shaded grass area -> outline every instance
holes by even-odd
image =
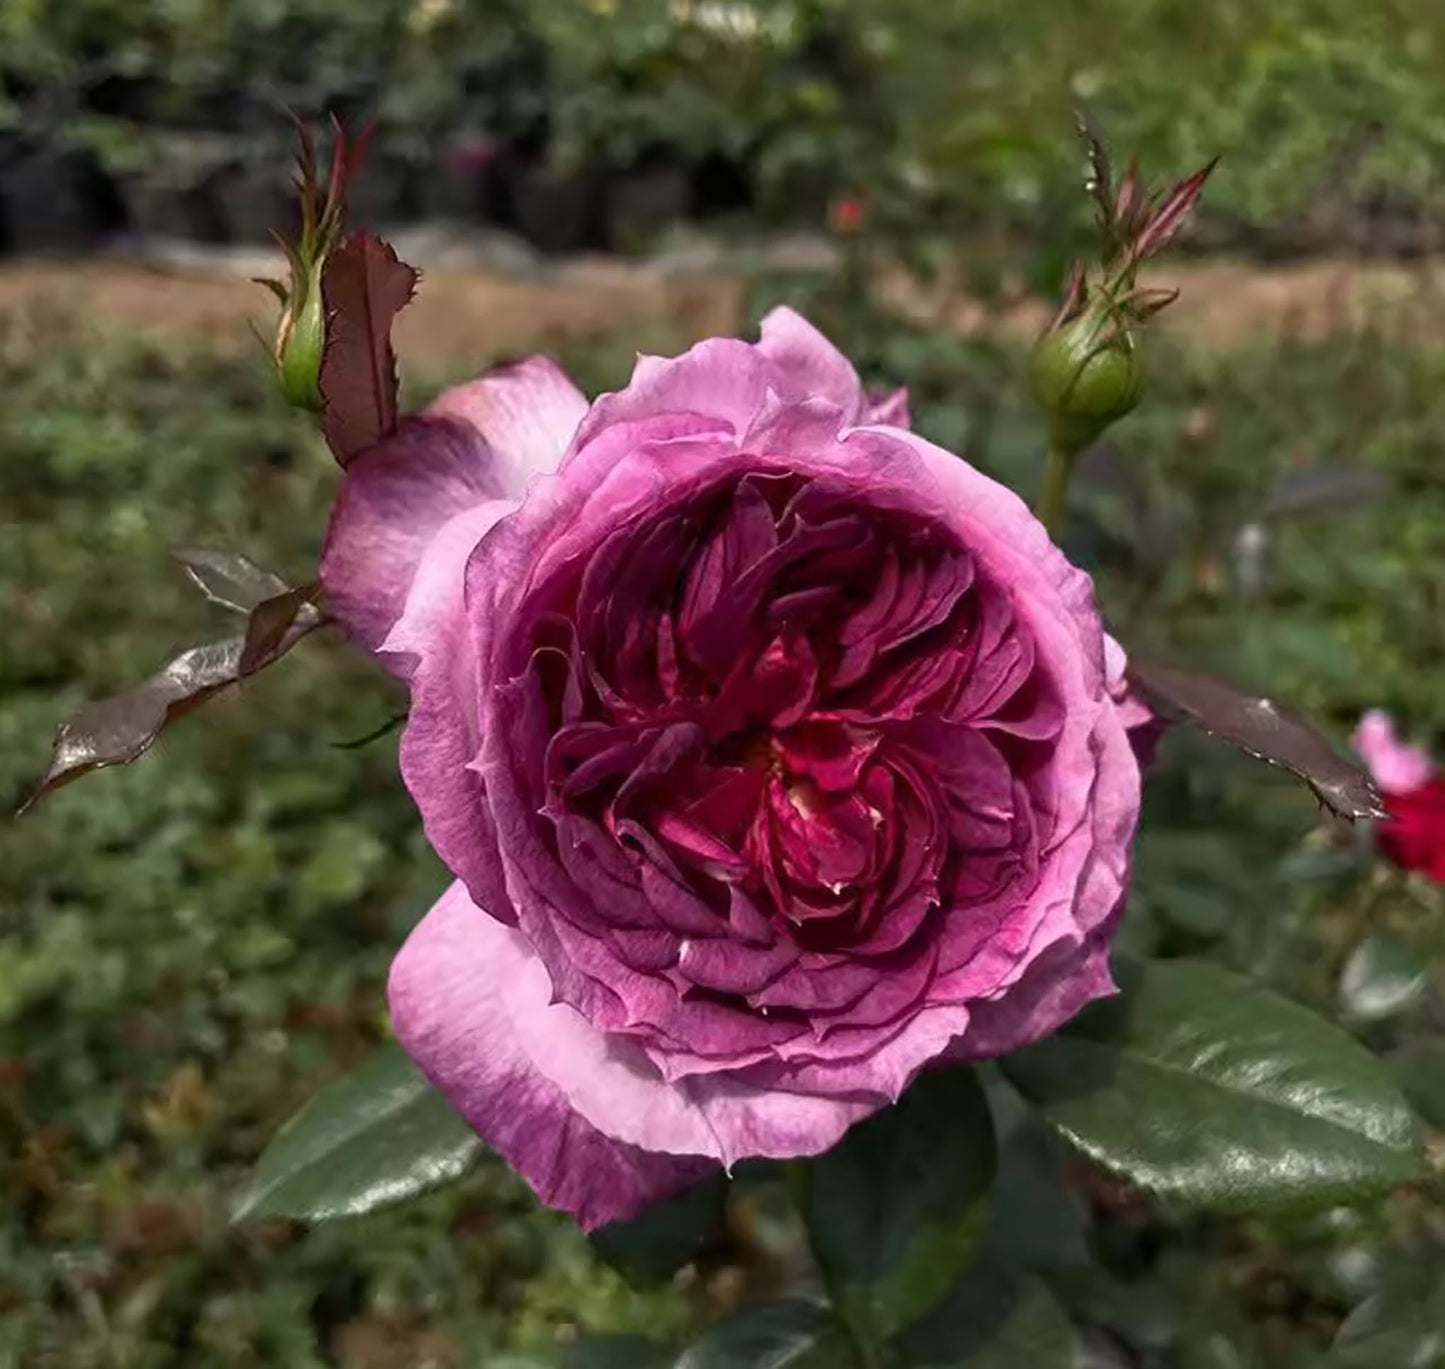
[[[356,1062],[386,1033],[382,988],[391,952],[446,881],[395,774],[395,736],[342,751],[399,709],[398,692],[340,642],[317,642],[173,731],[141,765],[84,780],[0,838],[0,1366],[466,1365],[543,1362],[580,1329],[668,1333],[709,1300],[705,1289],[633,1293],[497,1163],[412,1208],[307,1232],[282,1222],[229,1228],[228,1198],[268,1136],[315,1087]],[[1157,358],[1147,406],[1090,462],[1069,533],[1070,551],[1094,568],[1113,627],[1131,646],[1216,668],[1300,703],[1343,740],[1362,707],[1386,705],[1445,753],[1445,354],[1401,351],[1369,339]],[[335,470],[307,421],[282,409],[260,364],[215,358],[204,347],[93,339],[74,318],[0,321],[0,798],[13,808],[43,765],[50,731],[66,709],[150,671],[173,648],[225,630],[166,555],[176,544],[234,545],[298,579],[314,564]],[[1361,840],[1320,825],[1310,797],[1288,780],[1183,736],[1170,741],[1150,787],[1138,891],[1123,934],[1132,947],[1213,954],[1334,1011],[1340,966],[1367,933],[1389,932],[1440,975],[1444,910],[1436,893],[1378,868]],[[1061,1279],[1076,1316],[1160,1363],[1300,1364],[1372,1285],[1439,1255],[1445,1220],[1427,1196],[1411,1193],[1347,1220],[1286,1225],[1189,1222],[1082,1173],[1075,1179],[1105,1271]],[[1036,481],[1039,431],[1021,392],[1017,354],[921,334],[830,298],[806,302],[874,380],[911,383],[918,428],[1024,488]],[[1381,1052],[1440,1037],[1429,1000],[1357,1028]],[[622,380],[637,343],[607,338],[567,358],[589,392]],[[1282,489],[1313,477],[1317,496],[1307,514],[1266,515]],[[1236,1348],[1236,1359],[1181,1360],[1214,1337]],[[1342,473],[1372,477],[1343,498],[1319,498]]]

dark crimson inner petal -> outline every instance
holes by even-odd
[[[1034,883],[1049,824],[1045,790],[1032,783],[1063,720],[1058,693],[1006,591],[983,573],[968,550],[935,521],[872,508],[858,490],[785,472],[754,470],[691,492],[662,513],[614,529],[581,565],[570,566],[539,591],[547,609],[511,647],[516,668],[500,714],[541,757],[520,778],[534,798],[540,837],[584,897],[569,916],[632,973],[663,976],[698,1001],[775,1014],[799,1013],[821,1034],[835,1017],[883,1022],[917,998],[939,962],[937,919],[951,920],[950,962],[963,944],[988,936],[1000,897],[1016,897]]]

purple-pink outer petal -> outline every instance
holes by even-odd
[[[331,611],[362,644],[376,652],[403,610],[417,566],[440,529],[481,502],[520,499],[533,477],[553,470],[587,409],[586,400],[554,362],[537,356],[446,391],[420,416],[403,420],[394,436],[349,463],[333,511],[322,556],[321,573]],[[383,656],[388,668],[405,675],[406,661]]]
[[[397,954],[390,973],[389,996],[394,1026],[401,1044],[481,1136],[524,1177],[544,1203],[573,1212],[585,1230],[630,1217],[654,1201],[681,1190],[717,1168],[716,1161],[644,1150],[606,1136],[574,1109],[563,1090],[536,1063],[557,1048],[556,1034],[571,1039],[590,1030],[568,1008],[550,1005],[546,975],[519,937],[476,908],[459,882],[447,891]],[[593,1034],[593,1055],[601,1055],[601,1038]]]

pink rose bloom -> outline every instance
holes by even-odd
[[[534,358],[456,389],[348,467],[328,535],[322,573],[335,613],[412,691],[400,763],[433,845],[458,879],[409,938],[391,970],[390,1003],[399,1040],[468,1121],[551,1203],[589,1227],[627,1217],[721,1165],[821,1153],[934,1062],[999,1056],[1052,1031],[1092,998],[1112,992],[1107,944],[1125,893],[1140,780],[1125,728],[1140,719],[1122,691],[1123,653],[1104,636],[1088,577],[1067,561],[1015,494],[909,430],[903,396],[871,404],[847,360],[797,314],[779,309],[764,322],[760,343],[709,339],[676,359],[641,357],[627,388],[589,403],[551,362]]]
[[[1388,858],[1405,870],[1418,872],[1435,881],[1445,883],[1445,783],[1428,753],[1399,739],[1392,718],[1381,710],[1371,710],[1362,717],[1354,738],[1355,748],[1365,761],[1383,797],[1389,818],[1375,829],[1379,847]]]
[[[1425,787],[1435,776],[1436,767],[1426,751],[1404,742],[1397,735],[1394,722],[1389,713],[1373,708],[1363,715],[1354,735],[1354,747],[1366,764],[1377,786],[1384,795],[1406,794]]]

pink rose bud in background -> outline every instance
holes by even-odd
[[[1386,795],[1410,793],[1424,786],[1434,778],[1437,769],[1426,751],[1399,740],[1393,719],[1384,710],[1369,710],[1362,717],[1353,739],[1355,749],[1366,763],[1379,789]]]
[[[1399,740],[1392,717],[1380,710],[1371,710],[1362,717],[1354,737],[1354,748],[1365,761],[1391,815],[1377,830],[1377,841],[1384,855],[1404,869],[1419,872],[1438,882],[1445,882],[1445,783],[1427,752]]]
[[[399,1040],[456,1107],[547,1201],[592,1226],[626,1217],[714,1169],[747,1158],[817,1155],[937,1062],[996,1056],[1035,1041],[1112,988],[1108,946],[1128,881],[1140,777],[1126,730],[1146,717],[1122,687],[1123,653],[1104,635],[1088,576],[1069,563],[1016,494],[904,427],[906,405],[867,399],[849,362],[796,313],[778,309],[764,321],[760,343],[711,338],[677,358],[641,357],[627,388],[589,403],[553,363],[537,357],[456,388],[346,466],[322,569],[332,611],[412,692],[400,763],[431,841],[457,880],[411,935],[392,968],[389,997]]]

